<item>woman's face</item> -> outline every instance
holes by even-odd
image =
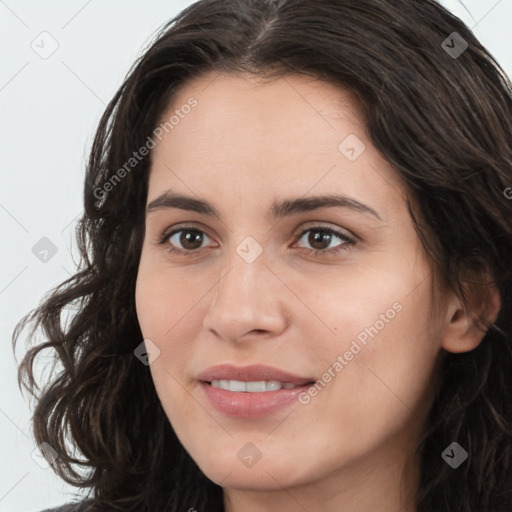
[[[433,369],[441,344],[441,327],[430,321],[431,270],[408,213],[404,190],[392,168],[375,148],[367,136],[353,97],[338,87],[296,75],[265,83],[243,75],[211,75],[184,85],[162,119],[175,118],[153,151],[147,203],[146,229],[136,288],[137,313],[144,338],[160,350],[149,367],[160,401],[180,441],[209,479],[227,488],[269,490],[339,479],[341,474],[362,470],[365,475],[401,464],[415,442],[429,396]],[[230,365],[227,371],[206,372],[218,365]],[[265,366],[252,373],[244,370],[253,365]],[[271,370],[291,373],[296,380]]]

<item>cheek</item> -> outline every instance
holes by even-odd
[[[160,262],[156,262],[153,255],[145,255],[144,250],[138,271],[135,294],[137,317],[144,337],[157,340],[172,339],[172,334],[187,324],[181,321],[187,313],[193,309],[198,300],[194,291],[196,287],[190,285],[190,279],[184,278],[179,274],[186,271],[167,268]]]
[[[162,401],[167,402],[172,396],[172,403],[181,408],[176,401],[183,398],[184,373],[194,356],[195,350],[194,340],[201,325],[198,314],[201,310],[201,298],[206,292],[190,284],[191,280],[178,276],[179,271],[167,268],[142,257],[137,278],[135,296],[137,316],[143,337],[152,341],[160,350],[159,356],[149,366],[157,393]]]
[[[150,364],[149,368],[155,389],[169,419],[179,436],[183,435],[180,422],[181,416],[188,417],[194,414],[188,393],[184,393],[182,370],[193,355],[192,344],[188,342],[194,334],[186,332],[188,326],[186,312],[191,310],[193,303],[188,304],[190,295],[169,283],[169,278],[163,280],[161,271],[148,270],[150,266],[145,267],[143,259],[138,274],[135,296],[137,316],[144,339],[149,339],[158,346],[161,354]]]
[[[436,331],[430,323],[430,291],[429,270],[427,266],[409,271],[399,265],[402,260],[395,255],[393,262],[385,266],[385,271],[347,272],[334,281],[326,282],[317,281],[317,288],[313,294],[310,286],[303,291],[312,311],[317,312],[322,323],[310,313],[304,316],[298,329],[304,332],[313,332],[311,327],[315,325],[313,337],[322,341],[308,353],[322,381],[330,382],[318,394],[330,394],[333,401],[347,401],[351,410],[358,411],[362,418],[373,410],[382,410],[387,407],[392,411],[399,409],[406,414],[424,400],[424,394],[432,378],[433,367],[440,348],[440,340],[431,333]]]
[[[329,370],[337,376],[319,394],[325,394],[325,403],[336,403],[340,406],[333,414],[332,425],[340,426],[346,422],[348,410],[350,428],[353,434],[364,432],[367,438],[376,440],[391,434],[428,409],[430,388],[433,376],[433,369],[439,349],[439,340],[434,339],[429,333],[428,288],[423,287],[410,294],[400,287],[373,289],[372,300],[365,300],[361,297],[340,307],[338,341],[331,343],[330,364],[321,380],[329,379]]]

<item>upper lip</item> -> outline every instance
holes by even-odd
[[[259,381],[270,381],[270,380],[282,382],[291,383],[297,386],[314,382],[315,378],[307,378],[295,375],[280,369],[263,365],[253,365],[242,367],[237,367],[233,365],[225,364],[221,364],[209,368],[202,372],[197,377],[199,381],[210,382],[213,380],[235,380],[244,382]]]

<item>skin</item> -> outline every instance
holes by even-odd
[[[147,204],[168,190],[209,201],[219,212],[220,218],[169,207],[148,212],[136,288],[136,307],[142,334],[161,349],[150,369],[158,396],[180,441],[209,479],[223,487],[227,512],[285,511],[414,512],[413,498],[418,482],[418,464],[411,459],[430,403],[435,363],[444,351],[461,352],[474,349],[483,338],[455,295],[437,296],[441,309],[432,316],[430,263],[420,243],[407,210],[405,190],[393,168],[371,144],[353,96],[341,88],[306,77],[292,75],[271,81],[240,74],[211,74],[187,83],[174,97],[164,119],[194,96],[199,104],[153,149]],[[319,380],[365,328],[372,326],[397,302],[402,308],[349,362],[306,404],[295,403],[265,418],[236,419],[216,411],[202,393],[195,376],[210,366],[227,362],[241,367],[258,362]],[[266,215],[273,201],[335,193],[351,197],[377,211],[381,220],[370,214],[345,208],[326,208],[274,220]],[[303,229],[327,226],[355,238],[354,245],[334,236],[314,246],[315,229],[298,238]],[[367,147],[355,161],[350,161],[337,147],[350,134],[355,134]],[[264,252],[250,264],[235,251],[248,235],[255,239]],[[204,232],[196,245],[185,246],[188,230],[159,245],[161,234],[179,226]],[[247,468],[236,455],[246,443],[253,443],[263,455],[255,465]],[[170,247],[190,252],[184,255],[168,252]],[[345,251],[327,252],[345,243]],[[407,461],[406,480],[400,481]],[[496,298],[493,313],[500,308]]]

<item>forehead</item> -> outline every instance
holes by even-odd
[[[300,75],[289,75],[270,80],[257,75],[212,73],[185,83],[177,92],[162,117],[162,123],[185,107],[191,98],[197,99],[197,106],[180,121],[180,125],[173,128],[174,141],[177,145],[183,142],[180,133],[190,141],[190,130],[210,141],[216,141],[227,146],[242,139],[250,144],[244,149],[246,153],[263,143],[272,153],[285,154],[295,150],[304,152],[302,142],[309,141],[308,148],[325,149],[332,146],[347,128],[363,134],[365,127],[357,108],[356,98],[354,94],[342,88],[320,80]],[[231,136],[235,130],[237,139],[233,140],[225,135],[229,132]],[[189,129],[184,133],[183,124]],[[259,154],[260,158],[265,158],[265,154]],[[287,144],[279,148],[279,143]],[[337,143],[333,149],[337,151]]]
[[[183,84],[160,119],[163,124],[174,116],[172,128],[163,133],[162,139],[152,151],[152,164],[148,199],[167,187],[190,193],[223,196],[227,190],[236,191],[239,199],[249,201],[261,197],[289,195],[305,195],[310,191],[325,193],[337,192],[361,197],[383,194],[385,186],[393,188],[392,194],[402,195],[401,183],[390,165],[371,144],[354,95],[341,87],[309,77],[290,75],[271,80],[251,75],[212,73]],[[347,141],[360,155],[355,159],[346,157]],[[195,101],[193,108],[185,107]]]

